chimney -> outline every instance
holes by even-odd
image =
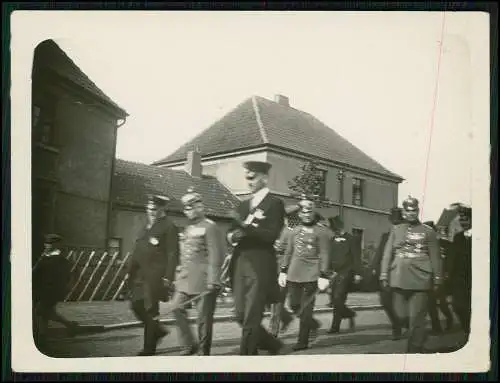
[[[198,149],[199,148],[195,148],[195,150],[192,150],[187,153],[187,158],[185,166],[185,171],[189,174],[194,177],[202,177],[202,173],[201,154]]]
[[[290,106],[288,97],[284,96],[285,95],[276,94],[274,98],[274,101],[279,104],[284,106],[288,107]]]

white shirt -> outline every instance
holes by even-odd
[[[262,201],[267,195],[270,191],[268,187],[265,187],[261,189],[254,194],[250,202],[250,209],[252,209],[259,205]]]

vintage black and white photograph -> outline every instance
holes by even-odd
[[[94,363],[104,369],[110,357],[129,357],[123,365],[145,366],[160,358],[174,372],[179,355],[189,372],[202,363],[205,370],[215,363],[230,372],[235,363],[250,370],[281,368],[278,363],[299,364],[317,357],[362,356],[361,363],[383,363],[369,369],[404,371],[426,356],[439,368],[468,355],[464,368],[486,369],[489,362],[489,15],[470,12],[95,12],[22,12],[12,17],[12,55],[23,63],[13,67],[13,107],[22,117],[13,120],[13,177],[22,177],[27,186],[11,193],[26,215],[13,221],[13,257],[13,353],[38,356],[42,363]],[[261,356],[253,359],[222,362],[227,356]],[[337,363],[330,371],[351,367]]]

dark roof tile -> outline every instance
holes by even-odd
[[[168,208],[173,211],[182,211],[181,197],[185,194],[188,188],[192,187],[203,196],[206,213],[211,216],[229,218],[228,212],[237,206],[239,200],[214,177],[206,176],[199,178],[190,176],[187,172],[180,170],[175,170],[134,162],[116,159],[115,172],[113,182],[113,202],[131,206],[145,206],[148,194],[162,194],[168,196],[172,200]]]

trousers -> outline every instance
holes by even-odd
[[[332,323],[331,327],[338,330],[340,326],[342,319],[347,318],[352,318],[356,315],[354,311],[350,309],[346,306],[346,302],[348,294],[348,290],[352,279],[352,270],[347,270],[338,273],[335,277],[332,284],[331,295],[331,300],[333,308],[333,316]]]
[[[278,336],[280,329],[280,323],[288,323],[292,320],[292,316],[290,312],[286,309],[285,304],[288,288],[287,290],[288,285],[284,288],[280,288],[280,301],[271,305],[270,331],[274,336]]]
[[[150,353],[156,352],[157,343],[158,337],[161,332],[159,321],[159,302],[149,299],[138,299],[131,302],[131,308],[137,319],[143,323],[144,327],[144,336],[143,351]]]
[[[216,307],[217,293],[213,291],[202,297],[196,302],[197,316],[197,327],[199,355],[210,355],[213,335],[213,320]],[[194,295],[189,295],[183,292],[175,292],[171,302],[176,307],[180,307],[173,311],[179,334],[181,344],[185,347],[194,347],[196,343],[189,324],[186,307],[182,306],[185,302],[194,297]]]
[[[429,291],[404,290],[399,288],[393,290],[394,309],[399,320],[404,323],[408,317],[409,330],[408,330],[407,353],[418,353],[422,352],[424,344],[426,340],[426,318],[428,310],[428,301]]]
[[[290,306],[294,314],[298,315],[300,321],[299,324],[298,345],[307,346],[309,342],[309,337],[313,321],[313,311],[315,303],[315,296],[317,289],[317,281],[311,282],[288,282],[289,286],[289,292]]]

